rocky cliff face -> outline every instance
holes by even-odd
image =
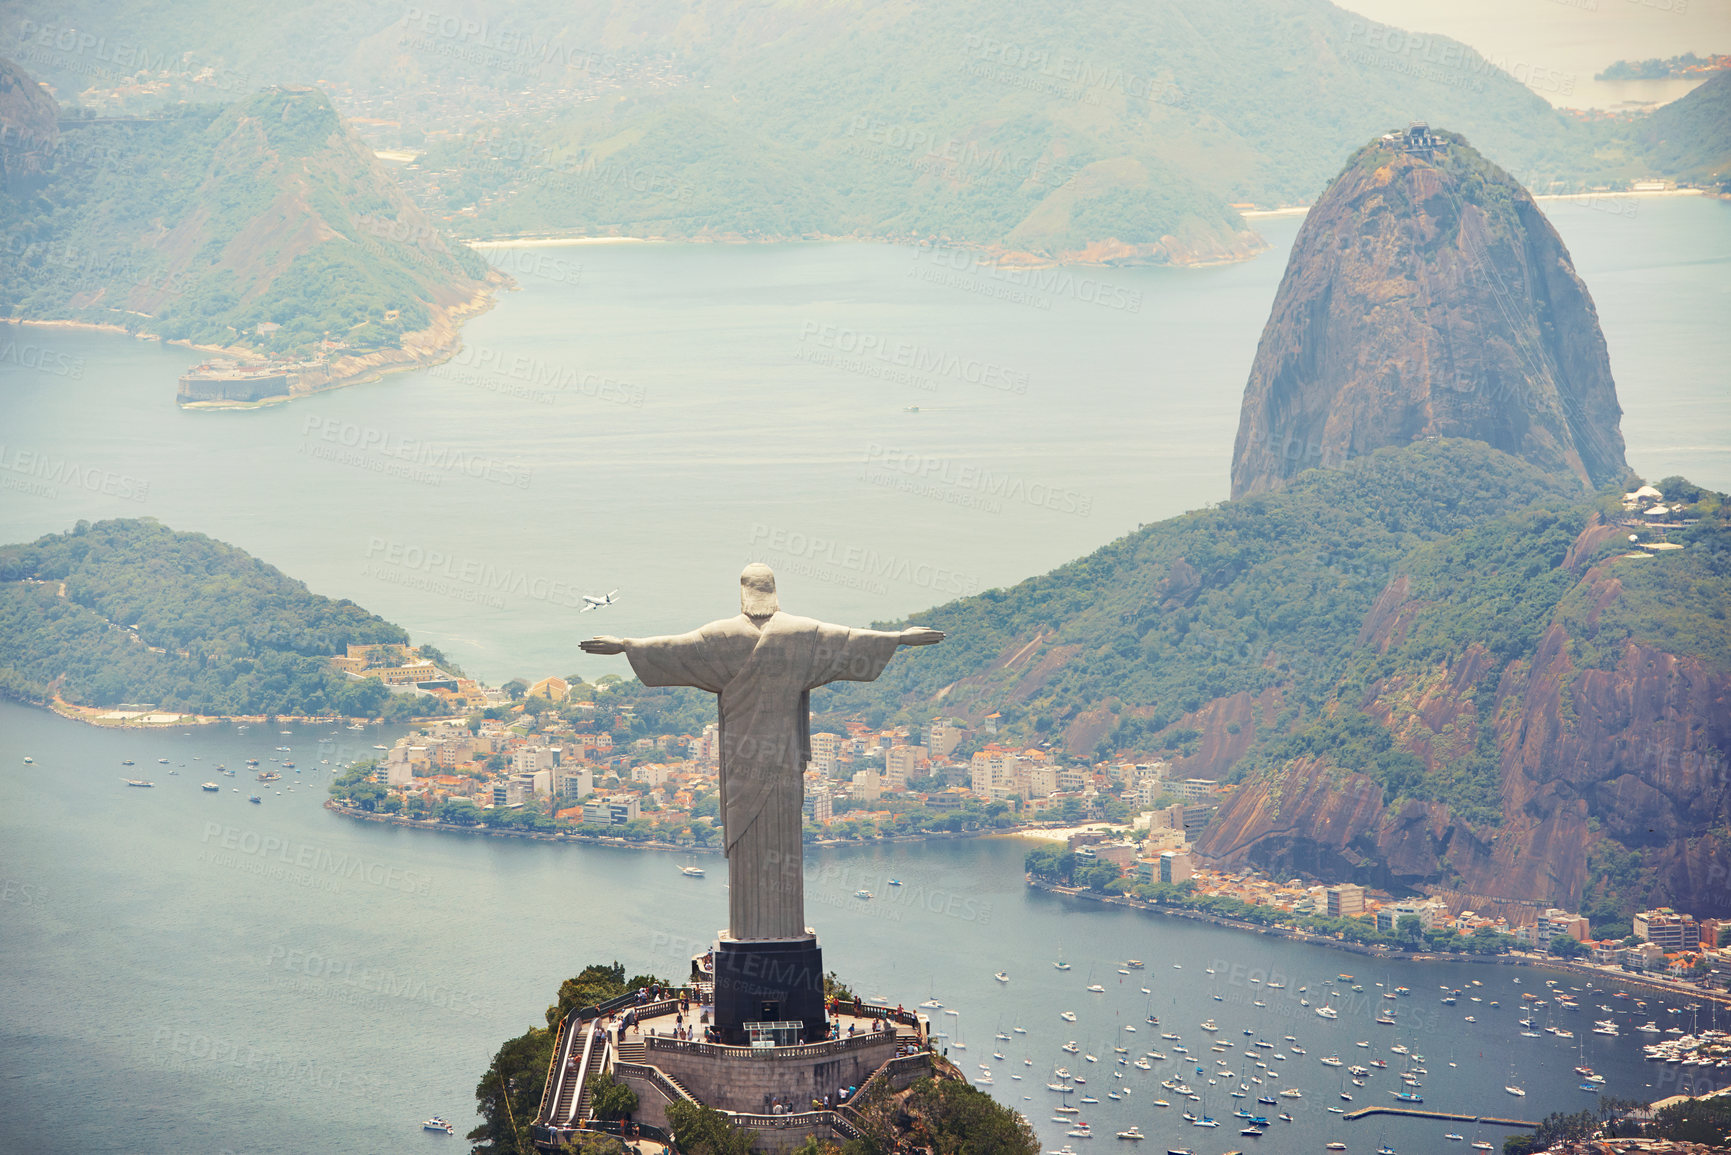
[[[1472,823],[1436,802],[1392,801],[1382,784],[1327,757],[1295,761],[1254,775],[1232,796],[1199,844],[1204,856],[1325,878],[1355,877],[1380,886],[1451,894],[1478,910],[1493,909],[1499,902],[1580,904],[1605,886],[1604,872],[1592,870],[1595,855],[1634,853],[1638,862],[1617,884],[1626,905],[1666,904],[1707,916],[1731,914],[1731,761],[1731,671],[1693,654],[1673,652],[1633,638],[1612,638],[1611,653],[1589,666],[1582,658],[1604,621],[1630,596],[1623,575],[1661,558],[1613,555],[1588,564],[1620,531],[1595,517],[1560,564],[1579,575],[1528,656],[1500,661],[1481,643],[1465,641],[1446,660],[1376,681],[1359,701],[1338,700],[1330,706],[1358,706],[1380,722],[1435,775],[1473,752],[1484,728],[1494,748],[1501,821]],[[1359,644],[1378,653],[1397,646],[1434,613],[1403,575],[1392,581],[1366,620]]]
[[[56,103],[40,84],[10,61],[0,58],[0,190],[14,197],[25,194],[41,185],[44,171],[59,143]]]
[[[1626,474],[1615,389],[1593,303],[1556,232],[1520,185],[1457,138],[1442,134],[1439,149],[1415,152],[1374,144],[1361,150],[1317,201],[1300,230],[1255,358],[1243,400],[1232,468],[1233,498],[1279,488],[1299,472],[1430,437],[1472,438],[1595,489]]]

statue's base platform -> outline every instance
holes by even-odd
[[[822,953],[814,933],[799,938],[783,940],[740,940],[720,937],[713,953],[714,1023],[721,1043],[736,1046],[749,1045],[747,1023],[800,1022],[802,1042],[819,1042],[827,1032],[824,997]]]
[[[749,1133],[754,1152],[790,1153],[811,1137],[838,1142],[860,1137],[866,1107],[885,1093],[901,1091],[918,1079],[935,1074],[943,1060],[929,1051],[929,1022],[918,1013],[860,1003],[841,1003],[832,1009],[828,1023],[832,1037],[819,1042],[769,1046],[734,1046],[677,1037],[692,1028],[702,1038],[709,958],[703,957],[687,1005],[672,997],[653,1003],[633,1002],[571,1013],[561,1025],[541,1109],[534,1125],[535,1144],[541,1155],[552,1155],[584,1128],[608,1127],[584,1113],[580,1091],[594,1073],[604,1069],[637,1093],[639,1104],[632,1117],[650,1139],[661,1138],[669,1127],[668,1108],[676,1102],[699,1103],[726,1112],[730,1124]]]
[[[637,1048],[625,1048],[614,1064],[614,1074],[639,1094],[638,1120],[667,1129],[666,1108],[675,1100],[689,1098],[728,1113],[730,1123],[751,1133],[753,1151],[790,1152],[812,1137],[839,1142],[859,1136],[848,1103],[875,1078],[890,1090],[899,1090],[932,1072],[932,1059],[906,1029],[898,1033],[893,1024],[881,1033],[863,1032],[850,1037],[799,1046],[742,1048],[648,1037],[637,1062],[630,1061]]]

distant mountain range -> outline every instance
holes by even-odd
[[[1331,178],[1340,157],[1367,137],[1418,120],[1449,124],[1534,191],[1571,191],[1653,174],[1630,124],[1568,117],[1473,49],[1443,37],[1389,28],[1319,0],[1268,0],[1201,6],[1166,0],[1061,10],[1016,0],[894,6],[799,2],[768,9],[734,0],[571,3],[525,0],[499,12],[363,0],[310,20],[301,9],[238,11],[210,0],[150,8],[91,0],[25,0],[18,57],[64,91],[105,107],[138,107],[146,90],[193,99],[264,84],[323,84],[373,140],[425,152],[402,176],[423,208],[467,237],[539,233],[759,239],[836,236],[957,241],[1042,257],[1153,262],[1211,261],[1246,256],[1263,245],[1233,206],[1308,203]],[[68,30],[100,29],[106,44],[159,46],[145,84],[121,85],[86,52],[56,50]]]

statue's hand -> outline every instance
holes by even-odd
[[[610,636],[598,636],[580,642],[580,647],[585,653],[603,655],[613,655],[625,652],[626,647],[624,642],[618,638]]]
[[[944,640],[946,635],[941,631],[924,627],[908,627],[900,634],[898,644],[904,646],[920,646],[936,644]]]

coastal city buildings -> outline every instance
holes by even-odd
[[[1360,886],[1350,883],[1328,888],[1326,892],[1326,912],[1329,917],[1350,917],[1362,914],[1365,908],[1364,899],[1364,889]]]
[[[1355,882],[1273,878],[1251,869],[1225,869],[1196,855],[1195,842],[1232,786],[1174,775],[1166,761],[1083,764],[1042,749],[1000,745],[986,726],[975,731],[950,718],[920,729],[874,728],[853,720],[837,731],[814,733],[805,778],[804,815],[810,837],[841,839],[975,829],[991,815],[999,825],[1082,823],[1067,836],[1077,860],[1120,880],[1119,890],[1159,884],[1262,907],[1282,916],[1359,920],[1382,941],[1417,943],[1417,935],[1500,936],[1517,948],[1554,953],[1565,938],[1581,962],[1731,986],[1731,920],[1701,920],[1667,907],[1637,913],[1625,937],[1595,940],[1586,916],[1560,907],[1504,905],[1497,916],[1452,908],[1441,896],[1388,896]],[[580,697],[564,679],[548,678],[523,690],[521,704],[493,704],[480,714],[425,725],[380,754],[368,779],[379,793],[368,806],[405,819],[498,827],[521,823],[528,830],[714,848],[718,843],[718,730],[709,722],[694,734],[644,733],[632,705],[591,686]],[[421,668],[421,659],[400,647],[357,647],[342,659],[357,677]],[[464,693],[486,702],[491,692],[477,686]]]
[[[1668,907],[1637,913],[1632,920],[1633,934],[1638,938],[1651,942],[1665,950],[1678,950],[1698,944],[1701,940],[1699,928],[1691,915],[1680,914]]]

